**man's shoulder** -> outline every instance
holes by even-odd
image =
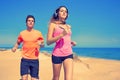
[[[37,33],[41,33],[41,31],[35,29],[33,30]]]
[[[26,33],[26,30],[24,30],[19,33],[21,34]]]

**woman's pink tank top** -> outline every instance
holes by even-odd
[[[67,56],[71,54],[72,54],[72,50],[71,39],[71,30],[70,33],[69,33],[60,39],[56,41],[56,43],[54,49],[52,53],[54,56],[61,56],[62,57],[63,56]],[[53,37],[60,35],[63,31],[64,30],[59,27],[62,25],[56,25],[53,35]]]

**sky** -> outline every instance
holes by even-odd
[[[13,46],[15,43],[17,39],[17,37],[22,30],[26,29],[26,27],[25,20],[27,15],[34,15],[36,20],[34,28],[42,32],[44,38],[46,43],[46,37],[48,28],[48,24],[50,19],[56,8],[63,5],[67,7],[69,11],[69,16],[66,22],[67,22],[67,24],[71,25],[72,33],[72,40],[77,42],[75,43],[77,43],[76,47],[109,47],[116,48],[116,47],[120,48],[120,0],[1,0],[0,3],[0,47],[9,46]],[[51,48],[54,44],[50,46]],[[47,44],[46,47],[48,47]]]

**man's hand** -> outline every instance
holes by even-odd
[[[14,46],[11,50],[12,52],[16,52],[17,48],[15,47]]]

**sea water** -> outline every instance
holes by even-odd
[[[78,47],[80,48],[73,48],[73,53],[79,56],[88,57],[101,58],[107,59],[120,60],[120,48],[82,48]],[[41,48],[41,51],[48,51],[50,54],[52,52],[53,48]]]
[[[116,60],[120,60],[120,48],[84,48],[76,47],[78,48],[73,48],[73,53],[79,56],[88,57],[98,58],[109,59]],[[40,52],[45,51],[51,54],[53,49],[54,48],[43,47],[45,48],[41,48],[40,51],[42,51]],[[12,47],[1,47],[0,49],[9,49]]]

